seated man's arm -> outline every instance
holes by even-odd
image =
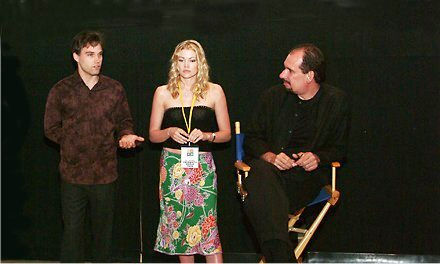
[[[344,94],[337,97],[332,108],[333,111],[329,111],[329,128],[325,132],[329,134],[326,138],[326,142],[320,148],[313,151],[320,159],[320,164],[325,165],[329,165],[335,161],[344,161],[346,156],[350,126],[350,107],[347,98],[348,97]]]
[[[258,159],[264,154],[272,151],[269,142],[269,135],[271,128],[271,112],[272,110],[270,97],[267,95],[267,90],[260,98],[259,102],[257,106],[253,111],[253,115],[251,117],[250,122],[244,123],[245,138],[243,147],[247,157]]]
[[[259,158],[274,165],[280,170],[285,170],[290,169],[296,165],[293,159],[284,153],[274,153],[271,147],[271,139],[275,135],[271,135],[273,130],[274,118],[277,118],[274,110],[276,103],[273,102],[273,95],[272,97],[269,89],[268,91],[264,92],[260,99],[260,102],[255,110],[250,123],[247,125],[245,142],[244,146],[246,155],[255,158]]]

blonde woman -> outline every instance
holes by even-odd
[[[214,160],[211,151],[212,144],[226,142],[231,139],[230,122],[225,95],[220,85],[209,82],[209,69],[202,46],[196,40],[187,40],[178,44],[171,58],[168,84],[158,87],[155,92],[153,100],[149,131],[149,140],[154,143],[163,143],[163,148],[160,160],[160,172],[159,195],[161,211],[155,246],[156,251],[171,255],[179,255],[180,262],[194,262],[194,254],[206,255],[206,262],[223,263],[221,245],[218,232],[217,221],[217,183]]]

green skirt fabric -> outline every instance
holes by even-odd
[[[213,157],[210,152],[199,154],[199,168],[195,169],[185,169],[181,168],[180,155],[164,150],[163,150],[161,155],[160,164],[160,181],[159,188],[160,210],[160,219],[157,232],[157,237],[155,245],[155,250],[162,253],[173,255],[191,255],[195,254],[206,255],[221,253],[222,250],[218,232],[217,221],[217,181]]]

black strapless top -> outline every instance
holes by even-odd
[[[218,131],[218,129],[215,115],[215,111],[211,108],[207,106],[198,105],[200,106],[194,106],[193,110],[191,126],[191,130],[195,129],[195,128],[199,129],[203,132],[213,132]],[[182,113],[182,107],[172,107],[165,110],[161,130],[170,127],[177,127],[181,128],[186,131],[187,131],[186,125]],[[199,146],[199,151],[210,152],[212,143],[208,141],[200,141],[195,144]],[[163,147],[171,148],[176,149],[180,149],[180,144],[175,141],[171,138],[170,138],[163,143]],[[184,107],[186,117],[188,122],[189,122],[190,107]]]

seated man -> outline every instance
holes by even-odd
[[[349,126],[349,108],[346,94],[341,90],[323,83],[325,79],[325,61],[322,52],[313,44],[301,44],[291,50],[284,62],[284,69],[278,76],[283,80],[283,84],[271,88],[264,92],[260,103],[248,127],[244,147],[248,163],[252,168],[250,175],[244,182],[249,195],[245,201],[244,208],[255,231],[263,254],[268,262],[293,262],[293,246],[289,240],[287,224],[288,214],[305,206],[327,182],[328,168],[332,161],[341,161],[345,157]]]

